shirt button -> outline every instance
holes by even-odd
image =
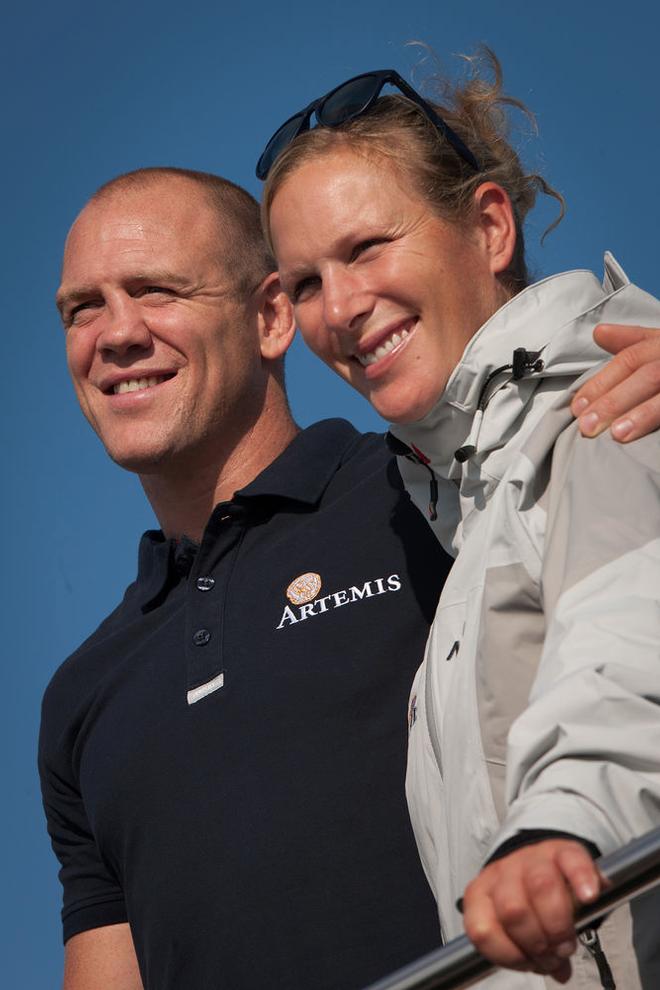
[[[208,591],[212,589],[215,583],[215,578],[208,576],[204,576],[198,578],[196,582],[196,586],[199,591],[204,592]]]
[[[194,645],[199,646],[206,645],[209,641],[211,637],[211,634],[209,630],[203,628],[198,630],[194,634],[193,639]]]

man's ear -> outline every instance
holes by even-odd
[[[508,194],[501,186],[493,182],[485,182],[478,187],[474,195],[475,215],[487,255],[491,272],[496,275],[506,271],[511,263],[515,251],[517,236],[513,208]]]
[[[258,330],[262,357],[267,360],[277,360],[285,354],[294,338],[296,328],[292,304],[281,287],[277,271],[266,277],[257,291],[258,317]]]

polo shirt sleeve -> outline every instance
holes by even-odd
[[[64,942],[82,931],[128,921],[124,896],[117,878],[100,853],[87,815],[74,768],[74,753],[77,734],[75,725],[67,724],[66,711],[51,684],[44,698],[39,745],[39,769],[43,801],[52,847],[60,863],[59,877],[63,887],[62,917]]]

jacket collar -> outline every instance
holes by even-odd
[[[454,456],[457,450],[470,445],[478,431],[478,452],[481,460],[493,449],[501,448],[515,430],[536,387],[512,381],[511,373],[493,381],[484,397],[484,385],[497,369],[511,362],[514,349],[521,347],[539,354],[543,364],[542,371],[529,373],[533,382],[550,377],[577,377],[605,355],[593,341],[591,331],[598,321],[597,308],[615,292],[629,284],[627,276],[608,252],[605,256],[605,278],[602,286],[593,273],[585,270],[571,271],[547,278],[526,288],[497,311],[477,332],[468,344],[460,363],[454,370],[440,399],[426,417],[416,423],[392,426],[389,431],[399,440],[423,453],[435,473],[441,478],[459,480],[464,469]],[[488,422],[483,424],[478,410],[480,395],[488,406]]]

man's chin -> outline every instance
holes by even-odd
[[[111,459],[119,466],[125,470],[140,475],[156,474],[162,471],[163,463],[167,458],[165,451],[125,450],[127,449],[115,450],[107,446],[106,451]]]

